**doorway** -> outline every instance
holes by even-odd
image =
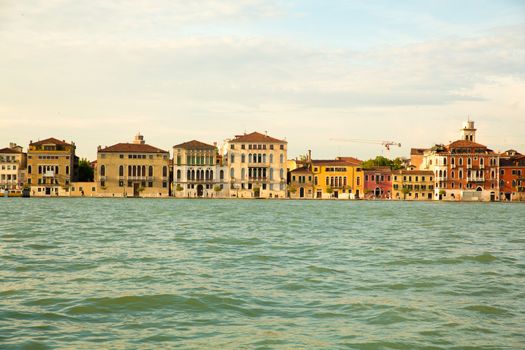
[[[377,187],[375,190],[375,197],[377,198],[381,197],[381,192],[380,188]]]
[[[304,189],[302,186],[299,191],[300,198],[304,198]]]
[[[133,195],[134,197],[138,197],[139,195],[139,183],[133,183]]]
[[[198,197],[202,197],[203,195],[203,185],[201,184],[200,183],[197,187],[197,195]]]
[[[51,195],[51,188],[47,187],[45,189],[45,194],[47,195]]]

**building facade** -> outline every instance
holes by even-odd
[[[287,174],[286,164],[287,156],[287,141],[274,138],[257,132],[248,134],[238,135],[224,143],[224,155],[229,171],[229,192],[231,197],[244,198],[286,198]]]
[[[364,189],[365,199],[392,199],[392,177],[391,179],[392,172],[391,168],[387,166],[379,166],[373,168],[364,170]]]
[[[311,199],[315,198],[314,179],[314,175],[311,169],[311,164],[307,164],[294,169],[290,171],[290,179],[288,189],[288,194],[289,198],[294,199]]]
[[[525,155],[519,153],[513,150],[509,150],[500,155],[500,199],[504,201],[525,201]]]
[[[137,134],[132,143],[119,143],[112,146],[102,148],[99,146],[97,154],[96,173],[95,177],[98,196],[109,197],[168,197],[170,193],[169,166],[170,159],[169,152],[150,145],[146,144],[142,135]]]
[[[420,170],[430,170],[434,172],[435,182],[434,199],[439,200],[490,201],[499,200],[499,155],[485,146],[476,142],[476,130],[474,126],[474,122],[469,120],[461,130],[461,139],[446,145],[437,145],[424,151],[423,159],[419,167]]]
[[[25,180],[27,160],[27,156],[23,151],[22,147],[12,143],[6,148],[0,149],[0,190],[19,190],[23,188]]]
[[[424,170],[409,169],[407,170],[398,170],[392,171],[392,198],[395,200],[432,200],[434,192],[434,174],[432,171]]]
[[[44,140],[35,142],[30,142],[27,154],[27,184],[30,188],[31,196],[69,196],[69,190],[71,182],[76,180],[78,168],[78,158],[75,154],[76,147],[74,142],[68,143],[63,140],[59,140],[55,138],[49,138]]]
[[[364,175],[360,160],[350,157],[338,157],[333,160],[312,160],[311,168],[314,176],[314,184],[315,198],[322,199],[338,198],[343,199],[359,199],[363,197],[364,193],[364,183],[363,179]]]
[[[207,198],[220,197],[227,197],[229,192],[227,175],[228,167],[222,164],[222,157],[219,157],[218,149],[216,144],[212,145],[195,140],[173,146],[173,196],[180,198],[190,198],[203,197]]]

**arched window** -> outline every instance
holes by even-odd
[[[119,167],[119,176],[122,177],[124,176],[124,167],[125,166],[121,165]]]
[[[220,170],[220,180],[223,180],[224,178],[224,171],[222,170]]]
[[[262,158],[261,154],[258,154],[257,157],[257,162],[260,163],[262,162]]]
[[[107,175],[106,174],[105,169],[105,165],[101,165],[100,171],[100,175],[103,176]]]
[[[283,163],[284,161],[284,155],[282,154],[280,154],[280,163]]]
[[[241,155],[241,162],[244,163],[245,163],[246,159],[244,158],[246,158],[244,153],[242,154]]]
[[[39,165],[38,168],[38,174],[41,174],[42,172],[42,166]]]
[[[132,176],[132,168],[130,164],[128,167],[128,176]]]
[[[30,164],[28,167],[28,173],[31,174],[32,170],[32,168]]]
[[[273,154],[272,152],[269,156],[269,162],[272,163],[273,163]]]
[[[137,170],[135,165],[133,165],[132,170],[132,176],[135,177],[137,176]]]
[[[234,179],[235,175],[234,177],[235,171],[234,173],[234,168],[231,168],[230,171],[230,175],[231,179]]]
[[[273,180],[273,173],[274,169],[272,168],[270,168],[269,173],[270,180]]]
[[[480,165],[483,166],[484,164],[484,159],[482,158],[480,158]]]
[[[142,176],[146,176],[146,167],[144,164],[142,167]]]
[[[153,166],[149,166],[148,172],[148,176],[153,177]]]
[[[58,174],[59,172],[59,167],[57,166],[55,166],[54,170],[55,174]]]
[[[187,180],[190,180],[191,178],[191,171],[189,170],[187,170]]]
[[[282,167],[280,170],[280,179],[284,179],[284,170]]]
[[[206,170],[205,175],[205,179],[208,180],[209,178],[209,170]]]
[[[266,163],[266,154],[263,154],[262,157],[262,162],[265,163]]]
[[[241,171],[241,179],[244,180],[245,178],[245,168],[242,168]]]
[[[213,180],[213,170],[210,170],[209,177],[210,180]]]
[[[163,177],[167,177],[167,167],[165,166],[163,166]]]
[[[329,180],[330,182],[328,175],[326,178],[326,186],[329,186],[330,184]]]
[[[191,180],[195,180],[195,170],[191,170]]]
[[[462,170],[459,170],[459,179],[462,179],[463,178],[463,174]]]
[[[180,180],[181,178],[181,170],[179,170],[181,169],[177,170],[177,180]]]

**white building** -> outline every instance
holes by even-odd
[[[25,179],[25,175],[27,159],[26,154],[22,151],[22,147],[12,143],[6,148],[0,149],[0,189],[14,190],[15,189],[22,189]]]
[[[180,198],[190,198],[203,197],[207,198],[220,197],[227,197],[229,192],[227,178],[227,166],[222,164],[222,158],[219,154],[216,144],[211,145],[195,140],[173,146],[173,196]]]
[[[287,141],[274,138],[257,132],[248,134],[238,135],[234,138],[230,140],[226,140],[224,147],[224,157],[226,158],[229,170],[230,194],[231,197],[245,198],[286,198],[287,171],[286,167],[287,153]]]

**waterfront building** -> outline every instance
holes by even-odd
[[[120,143],[107,147],[98,147],[96,168],[97,195],[106,197],[110,196],[117,197],[168,197],[170,192],[169,189],[169,152],[150,145],[146,143],[142,135],[137,134],[132,143]]]
[[[23,151],[22,147],[17,145],[14,143],[10,143],[9,147],[0,149],[0,189],[5,190],[21,190],[25,182],[27,159],[27,155]]]
[[[312,160],[311,166],[314,177],[314,184],[315,198],[322,199],[336,198],[347,199],[357,199],[362,198],[364,191],[364,183],[363,179],[364,175],[361,165],[362,161],[352,157],[338,157],[333,160]]]
[[[173,146],[173,196],[181,198],[208,197],[225,197],[229,192],[227,175],[228,167],[222,164],[222,157],[220,157],[216,143],[212,145],[195,140]]]
[[[509,150],[500,155],[500,196],[501,200],[510,201],[525,201],[525,155],[521,154],[514,150]]]
[[[249,134],[237,135],[232,139],[225,141],[223,154],[229,170],[229,192],[231,197],[246,198],[282,198],[286,197],[287,174],[286,162],[287,158],[287,141],[278,139],[258,132],[254,132]]]
[[[413,167],[410,169],[392,171],[392,198],[396,200],[432,200],[434,191],[434,172],[427,170],[418,170]]]
[[[365,199],[392,199],[392,177],[391,179],[392,171],[389,166],[378,166],[368,169],[364,169],[364,189]]]
[[[467,201],[478,200],[499,200],[499,155],[486,146],[476,142],[476,130],[474,126],[474,122],[469,120],[464,125],[461,131],[461,139],[446,145],[438,145],[423,151],[423,157],[419,165],[419,170],[430,170],[434,172],[435,181],[434,200],[463,200]],[[419,155],[412,154],[412,165],[416,165],[419,161]]]
[[[300,199],[307,198],[311,199],[315,197],[314,184],[314,175],[311,169],[310,165],[307,164],[294,169],[290,173],[290,180],[288,188],[288,194],[289,198],[294,199]]]
[[[95,182],[72,182],[70,188],[70,197],[93,197],[98,196],[97,189],[97,183]]]
[[[71,182],[76,180],[78,169],[78,157],[75,155],[76,147],[74,142],[68,143],[63,140],[59,140],[55,138],[49,138],[35,142],[30,142],[27,154],[27,184],[30,188],[31,196],[69,196],[69,191]]]

